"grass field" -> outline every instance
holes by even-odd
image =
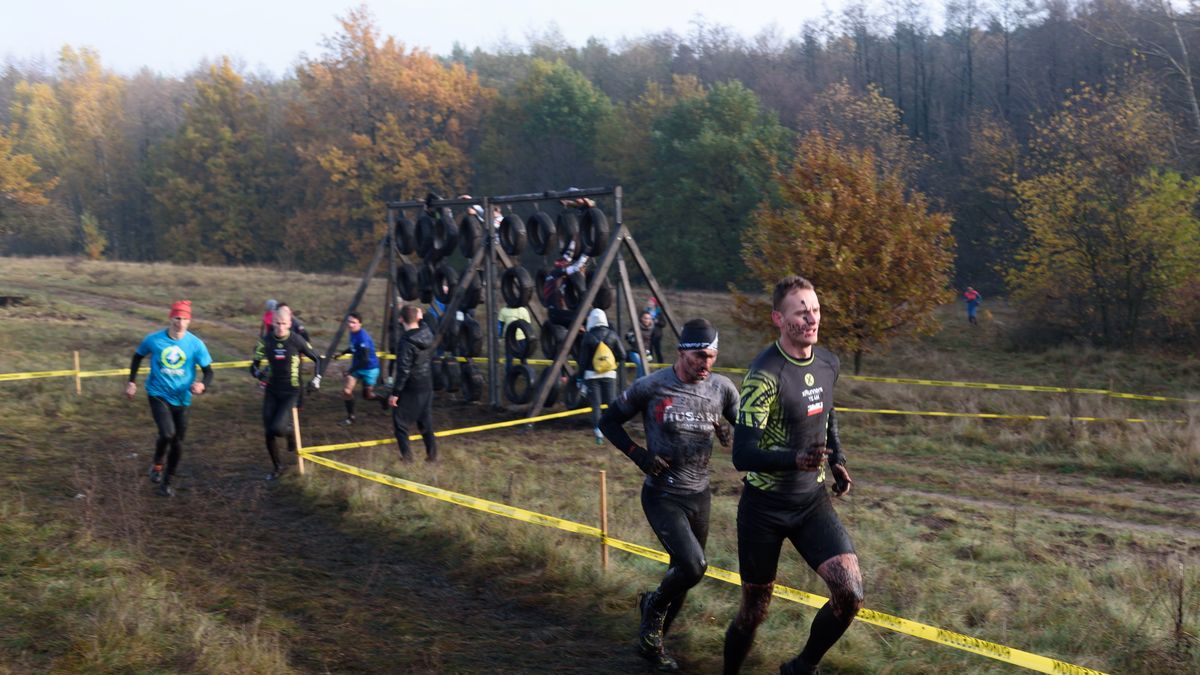
[[[176,500],[156,499],[144,475],[154,432],[144,400],[124,401],[120,377],[87,379],[79,397],[68,378],[0,383],[0,672],[640,672],[643,666],[632,652],[635,592],[657,583],[662,565],[614,551],[610,571],[601,573],[593,540],[461,509],[319,468],[268,487],[255,386],[242,371],[218,370],[214,390],[195,401]],[[838,386],[839,407],[1057,416],[1052,422],[905,417],[849,412],[840,417],[856,488],[838,507],[862,559],[870,608],[1107,672],[1196,672],[1200,664],[1200,406],[1096,396],[905,386],[845,380]],[[217,362],[249,358],[263,299],[273,296],[297,306],[322,352],[359,279],[250,268],[227,269],[40,259],[3,259],[0,270],[0,373],[70,368],[70,351],[80,350],[84,369],[124,367],[142,334],[163,325],[169,301],[188,296],[197,311],[191,330],[205,339]],[[393,445],[338,452],[341,461],[580,522],[597,522],[597,471],[607,471],[613,536],[658,548],[638,505],[639,471],[614,449],[592,444],[588,422],[571,420],[443,439],[441,464],[400,465]],[[972,330],[955,307],[945,308],[941,333],[866,357],[863,374],[1081,387],[1200,399],[1200,360],[1176,354],[1061,348],[1031,353],[1013,342],[1017,310],[989,303],[992,319]],[[858,623],[824,660],[825,673],[1016,672],[1017,667]],[[737,589],[708,579],[692,595],[668,642],[689,672],[719,672],[722,632],[736,608]],[[388,419],[373,411],[345,430],[335,376],[303,410],[305,445],[389,437]],[[813,610],[777,600],[745,672],[770,672],[802,646]],[[735,510],[740,477],[717,450],[709,564],[736,570]],[[761,346],[759,339],[738,335],[728,318],[731,304],[724,294],[670,293],[679,315],[707,315],[722,328],[721,366],[744,366]],[[516,413],[440,396],[435,417],[440,429],[513,417]],[[823,596],[823,584],[791,553],[784,553],[779,581]],[[367,328],[377,331],[384,293],[376,283],[365,299]],[[1069,422],[1080,416],[1165,420],[1146,424]]]

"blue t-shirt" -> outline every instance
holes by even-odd
[[[351,370],[355,371],[380,368],[375,346],[372,339],[365,328],[361,328],[358,332],[350,332],[350,341],[352,352]]]
[[[199,338],[188,332],[176,340],[169,336],[167,328],[147,335],[136,350],[137,355],[150,357],[150,374],[145,386],[147,395],[162,399],[171,405],[186,406],[190,404],[191,398],[190,388],[196,377],[196,368],[211,366],[212,359],[205,345]]]

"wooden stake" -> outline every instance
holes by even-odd
[[[607,500],[606,475],[606,471],[602,470],[599,473],[600,515],[601,545],[600,549],[602,570],[607,571],[609,561],[608,548],[606,542],[608,535]]]
[[[73,351],[75,388],[77,395],[81,395],[82,393],[80,370],[80,358],[78,350]]]
[[[298,464],[298,468],[300,475],[304,475],[305,471],[305,463],[301,452],[302,448],[298,409],[294,407],[292,408],[293,434],[295,440]]]

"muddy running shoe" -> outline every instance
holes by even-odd
[[[353,425],[355,422],[355,418],[352,416],[350,416],[339,422],[339,426],[347,427]]]
[[[266,482],[273,482],[277,481],[284,475],[285,471],[285,467],[280,466],[275,469],[275,470],[267,474],[265,478]]]
[[[175,496],[175,491],[173,487],[166,483],[161,483],[156,491],[159,496],[170,498]]]
[[[152,465],[148,473],[151,482],[156,484],[161,482],[163,471],[163,464],[152,464]]]
[[[640,655],[645,659],[658,671],[669,672],[678,670],[679,666],[676,660],[666,653],[664,645],[663,627],[666,616],[666,611],[653,611],[652,605],[657,595],[657,591],[642,593],[639,598],[639,607],[641,618],[639,630],[638,650]]]
[[[602,432],[598,427],[594,427],[594,436],[595,444],[599,446],[604,444],[604,437]]]

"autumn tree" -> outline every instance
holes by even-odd
[[[55,186],[55,179],[45,177],[35,159],[30,154],[18,153],[13,148],[11,128],[7,132],[0,127],[0,251],[8,253],[61,253],[69,251],[74,240],[74,228],[70,219],[47,198],[45,192]]]
[[[214,263],[273,262],[272,253],[280,242],[286,214],[272,196],[282,174],[278,153],[271,152],[266,139],[267,118],[260,102],[248,91],[242,78],[226,58],[209,69],[206,77],[196,81],[194,99],[184,107],[185,117],[181,129],[159,149],[162,157],[153,192],[158,206],[158,224],[164,230],[162,252],[175,261]]]
[[[1063,104],[1062,110],[1037,130],[1027,179],[1017,185],[1023,219],[1030,234],[1007,278],[1018,299],[1027,305],[1029,316],[1064,333],[1112,345],[1127,345],[1161,317],[1167,300],[1180,288],[1193,281],[1200,258],[1200,221],[1195,217],[1200,200],[1200,179],[1187,179],[1170,168],[1168,150],[1173,128],[1147,81],[1137,79],[1124,83],[1111,82],[1104,90],[1084,86]]]
[[[792,272],[809,278],[819,291],[822,307],[822,339],[835,349],[854,354],[854,371],[859,372],[862,355],[902,335],[927,334],[937,328],[933,310],[953,297],[947,290],[954,258],[949,216],[931,212],[924,194],[907,189],[899,170],[880,165],[874,151],[849,145],[836,132],[828,136],[815,131],[807,134],[798,144],[792,169],[774,176],[780,198],[779,205],[766,205],[757,210],[743,239],[742,260],[767,296],[778,279]],[[737,293],[735,319],[746,327],[774,336],[768,299]]]
[[[430,188],[447,196],[463,189],[471,175],[470,144],[492,97],[462,65],[445,65],[426,51],[407,48],[392,37],[382,37],[366,9],[358,8],[341,21],[342,32],[326,41],[325,55],[303,62],[297,72],[302,97],[293,113],[291,129],[301,163],[292,191],[296,201],[294,215],[287,225],[286,245],[290,253],[305,264],[329,267],[357,263],[369,256],[385,229],[383,202],[388,199],[423,197]]]

